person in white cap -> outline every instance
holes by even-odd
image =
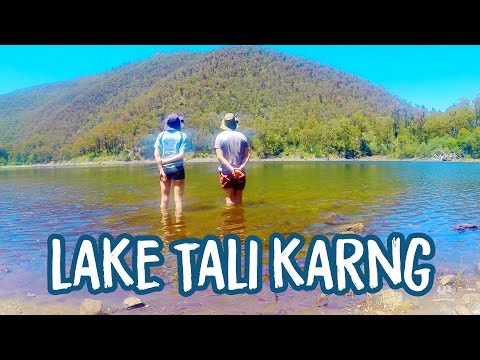
[[[233,113],[227,113],[224,117],[220,126],[224,131],[217,135],[214,146],[216,151],[216,156],[220,163],[219,170],[220,187],[225,190],[226,205],[241,204],[243,199],[243,193],[246,183],[245,167],[248,162],[250,157],[248,140],[241,132],[237,131],[238,124],[238,120]]]
[[[168,208],[170,189],[173,182],[174,190],[175,216],[182,216],[182,201],[185,182],[184,159],[183,159],[186,143],[186,134],[180,130],[184,124],[184,118],[173,112],[164,119],[164,131],[158,135],[154,145],[155,153],[155,159],[159,169],[160,175],[161,201],[161,210],[165,212]]]

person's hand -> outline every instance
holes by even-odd
[[[167,177],[162,167],[160,170],[160,180],[164,182],[167,180]]]
[[[235,170],[235,168],[234,167],[230,165],[229,168],[230,172],[232,173],[234,177],[236,177]]]
[[[234,169],[233,173],[235,178],[239,178],[240,179],[244,177],[245,175],[242,170],[241,168],[234,168]]]

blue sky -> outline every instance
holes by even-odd
[[[417,45],[413,46],[341,45],[322,45],[302,46],[298,45],[280,46],[263,46],[313,60],[359,76],[383,87],[413,104],[424,105],[429,109],[444,110],[463,97],[473,99],[480,91],[480,46],[433,46]],[[198,45],[160,46],[132,45],[52,46],[37,45],[31,46],[18,46],[0,45],[0,95],[19,89],[50,82],[69,80],[81,76],[107,71],[124,63],[147,58],[158,52],[168,52],[180,50],[201,51],[212,50],[223,46]]]

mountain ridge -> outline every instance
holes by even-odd
[[[190,52],[162,53],[140,61],[125,64],[104,73],[90,75],[67,81],[47,84],[0,96],[0,147],[7,156],[9,162],[30,163],[67,160],[78,157],[96,158],[108,155],[133,159],[150,157],[152,137],[160,131],[160,118],[171,112],[178,112],[186,117],[190,150],[199,155],[209,153],[222,115],[227,112],[235,112],[241,117],[241,127],[250,137],[253,150],[260,157],[311,154],[320,156],[332,154],[348,157],[376,154],[384,155],[397,150],[399,130],[415,125],[422,115],[421,111],[380,86],[359,77],[313,61],[254,46],[240,46],[198,53]]]

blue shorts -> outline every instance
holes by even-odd
[[[171,167],[164,167],[163,169],[167,177],[167,180],[181,180],[185,179],[185,174],[184,167],[182,166],[175,166]]]

